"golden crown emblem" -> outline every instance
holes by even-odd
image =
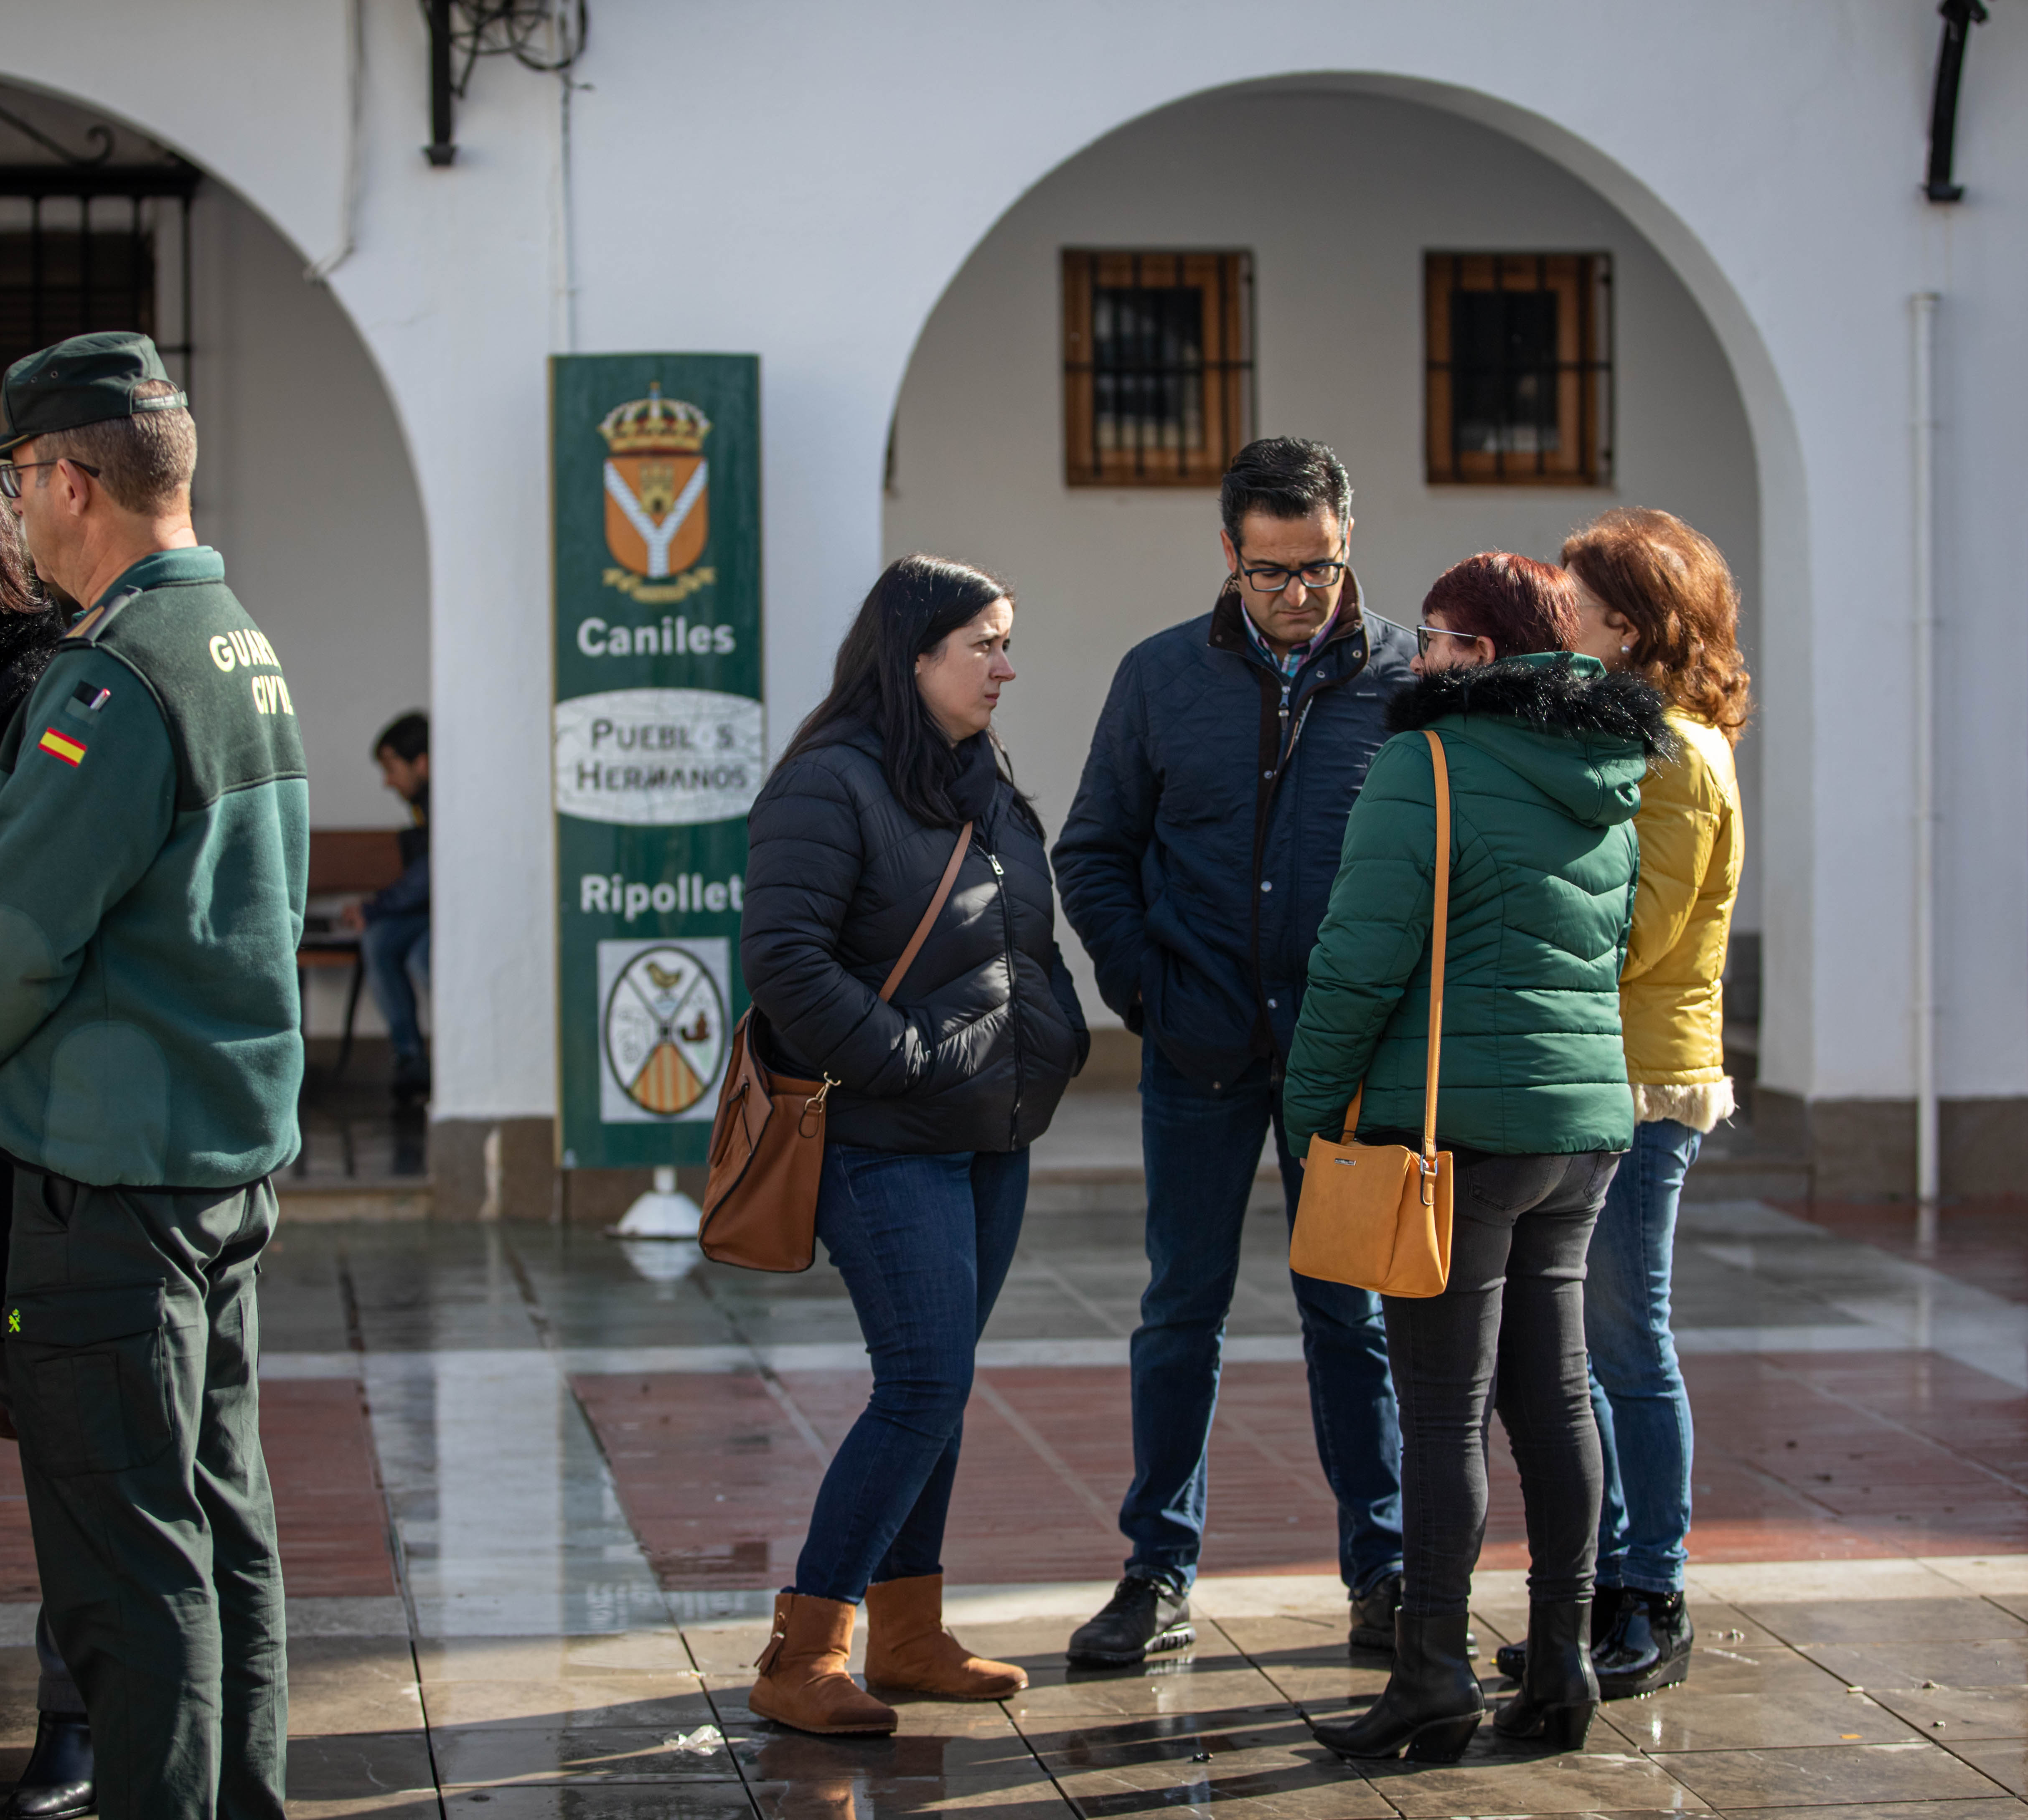
[[[684,401],[664,399],[658,383],[651,383],[649,397],[620,404],[609,412],[598,427],[613,454],[696,453],[711,430],[710,422],[697,406]]]

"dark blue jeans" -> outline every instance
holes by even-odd
[[[361,953],[368,986],[388,1026],[392,1049],[398,1059],[420,1061],[424,1052],[418,1015],[418,989],[427,990],[430,918],[425,912],[385,917],[368,923],[361,934]]]
[[[1660,1592],[1678,1591],[1684,1585],[1692,1500],[1693,1424],[1690,1407],[1671,1330],[1673,1246],[1681,1189],[1701,1145],[1700,1134],[1675,1120],[1656,1120],[1638,1125],[1634,1145],[1615,1177],[1590,1242],[1584,1312],[1590,1367],[1589,1388],[1604,1457],[1604,1488],[1598,1546],[1597,1583]]]
[[[975,1352],[1016,1249],[1029,1174],[1029,1152],[905,1155],[835,1144],[826,1146],[816,1230],[846,1283],[874,1367],[872,1396],[827,1469],[791,1589],[801,1595],[857,1604],[870,1583],[936,1574],[972,1378]]]
[[[1234,1289],[1245,1211],[1264,1140],[1271,1124],[1291,1224],[1300,1195],[1302,1173],[1285,1147],[1280,1106],[1264,1060],[1230,1082],[1200,1084],[1182,1075],[1152,1039],[1144,1044],[1141,1092],[1148,1209],[1145,1241],[1152,1272],[1131,1348],[1134,1476],[1120,1511],[1120,1527],[1132,1545],[1127,1571],[1163,1578],[1186,1589],[1197,1574],[1208,1497],[1208,1445],[1218,1397],[1224,1326]],[[1302,1328],[1314,1431],[1324,1476],[1338,1502],[1340,1570],[1349,1589],[1361,1592],[1401,1567],[1400,1432],[1379,1297],[1367,1291],[1291,1275]]]

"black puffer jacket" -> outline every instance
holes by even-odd
[[[741,953],[746,986],[766,1025],[761,1051],[773,1067],[810,1078],[824,1071],[843,1084],[829,1095],[827,1137],[838,1142],[908,1154],[1014,1151],[1045,1131],[1068,1082],[1082,1065],[1090,1041],[1074,988],[1053,937],[1053,890],[1043,841],[1003,779],[993,789],[948,902],[890,1004],[879,1002],[878,990],[919,923],[948,861],[956,830],[919,823],[896,800],[885,778],[878,734],[863,728],[843,742],[802,753],[775,771],[750,810]]]

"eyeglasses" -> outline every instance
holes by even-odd
[[[0,461],[0,497],[9,501],[18,500],[22,494],[21,475],[26,469],[58,465],[67,460],[72,466],[96,479],[102,471],[98,468],[68,457],[46,461],[18,463],[9,461]]]
[[[1277,565],[1242,567],[1239,572],[1257,591],[1270,594],[1284,592],[1297,579],[1308,590],[1321,590],[1334,586],[1341,580],[1349,565],[1342,561],[1332,560],[1310,564],[1293,569]]]
[[[1446,636],[1475,642],[1480,634],[1453,631],[1447,628],[1426,624],[1419,624],[1414,629],[1418,656],[1427,656],[1432,640],[1438,636]]]

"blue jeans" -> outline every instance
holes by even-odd
[[[1208,1086],[1184,1076],[1151,1038],[1144,1044],[1141,1093],[1148,1209],[1145,1241],[1152,1272],[1131,1349],[1134,1476],[1121,1509],[1120,1527],[1133,1547],[1126,1568],[1187,1589],[1196,1576],[1208,1498],[1208,1446],[1218,1396],[1224,1327],[1236,1282],[1242,1226],[1263,1142],[1271,1123],[1290,1223],[1301,1193],[1301,1170],[1286,1149],[1279,1101],[1263,1060],[1232,1081]],[[1338,1502],[1340,1570],[1349,1589],[1362,1592],[1401,1567],[1400,1431],[1379,1297],[1369,1292],[1290,1274],[1302,1328],[1314,1432],[1324,1476]]]
[[[398,1059],[418,1062],[424,1056],[424,1043],[418,1019],[418,996],[428,990],[430,916],[425,912],[385,917],[368,923],[361,936],[361,953],[368,986],[388,1027],[393,1050]]]
[[[936,1574],[972,1378],[975,1348],[1016,1252],[1030,1174],[1028,1152],[903,1155],[834,1143],[826,1145],[816,1229],[847,1285],[874,1367],[872,1396],[826,1470],[791,1589],[801,1595],[857,1604],[870,1583]]]
[[[1699,1134],[1675,1120],[1641,1123],[1609,1190],[1589,1247],[1584,1326],[1590,1363],[1590,1391],[1604,1456],[1604,1489],[1598,1551],[1597,1584],[1667,1593],[1683,1588],[1692,1503],[1693,1423],[1690,1408],[1671,1330],[1672,1252],[1681,1189],[1702,1142]]]

